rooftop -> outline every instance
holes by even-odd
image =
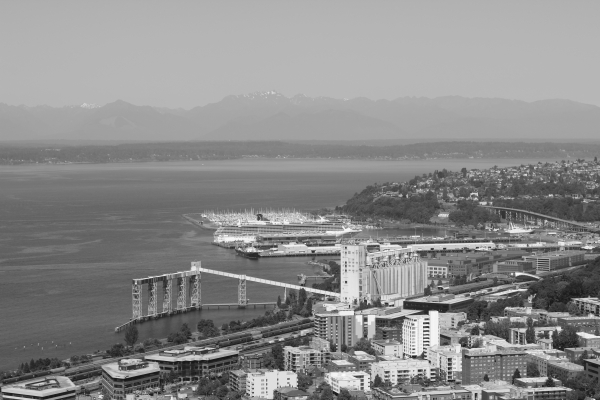
[[[145,359],[149,361],[186,361],[209,360],[240,354],[237,350],[220,349],[209,347],[197,347],[187,346],[182,350],[165,351],[155,354],[145,356]]]
[[[25,394],[35,392],[35,397],[43,396],[47,396],[47,393],[51,393],[60,390],[64,390],[70,388],[75,388],[75,386],[71,380],[63,376],[44,376],[46,377],[37,378],[7,385],[2,388],[3,393],[9,390],[13,393]]]
[[[102,365],[102,369],[108,373],[112,378],[122,379],[154,373],[159,373],[160,371],[159,364],[155,362],[135,363],[140,366],[134,369],[130,369],[126,370],[122,368],[123,364],[118,362]]]

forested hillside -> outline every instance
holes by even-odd
[[[408,197],[389,197],[379,196],[380,187],[376,186],[368,186],[362,192],[355,194],[343,207],[338,207],[338,211],[350,214],[360,218],[387,218],[400,221],[402,220],[420,223],[427,223],[437,210],[440,209],[440,205],[434,193],[429,192],[425,194]]]

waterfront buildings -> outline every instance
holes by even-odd
[[[325,374],[325,382],[331,386],[332,390],[336,395],[339,394],[341,389],[344,388],[348,390],[357,390],[366,392],[370,392],[370,377],[368,373],[361,371],[354,371],[352,372],[330,372]]]
[[[248,371],[244,370],[233,370],[229,372],[229,385],[231,390],[244,393],[246,392],[247,381],[247,377]]]
[[[283,387],[290,387],[297,388],[297,374],[291,371],[261,370],[262,371],[248,372],[246,376],[246,395],[250,397],[259,397],[265,399],[273,399],[275,389]]]
[[[527,366],[527,355],[525,352],[511,351],[495,351],[485,348],[463,350],[462,367],[462,382],[465,384],[479,384],[484,381],[484,376],[487,375],[490,380],[504,380],[510,382],[516,369],[519,369],[521,376],[526,376]]]
[[[145,361],[150,361],[157,362],[160,368],[161,373],[166,374],[173,372],[177,373],[184,377],[205,376],[211,373],[220,373],[237,368],[239,361],[239,355],[238,351],[226,349],[219,349],[212,347],[200,347],[186,346],[180,350],[168,350],[162,351],[157,354],[145,356]]]
[[[403,352],[405,357],[417,358],[423,355],[427,356],[427,349],[432,346],[439,345],[439,312],[430,310],[428,315],[412,315],[405,318],[403,325]]]
[[[131,394],[135,391],[159,387],[159,382],[160,368],[158,363],[145,361],[138,359],[123,359],[116,362],[102,365],[102,373],[101,384],[110,397],[116,400],[124,400],[127,394]]]
[[[417,295],[423,292],[428,283],[427,262],[421,259],[409,248],[404,248],[398,245],[380,246],[381,250],[376,252],[368,252],[366,243],[361,245],[343,245],[341,252],[341,300],[348,303],[357,304],[364,301],[371,302],[375,300],[387,301]]]
[[[70,379],[63,376],[44,376],[46,377],[36,378],[12,384],[5,385],[1,387],[2,400],[75,400],[77,396],[77,391],[78,387],[73,384]]]
[[[437,387],[425,388],[419,387],[414,390],[401,390],[397,388],[382,388],[378,387],[373,389],[373,395],[374,399],[379,400],[447,400],[481,400],[481,388],[478,387],[478,393],[474,393],[466,388],[462,387]]]
[[[274,400],[305,400],[309,397],[308,393],[303,391],[296,388],[288,387],[283,387],[275,390],[274,393]]]
[[[535,265],[536,273],[553,271],[558,269],[565,268],[583,263],[585,251],[579,251],[574,250],[570,251],[563,251],[543,253],[536,255],[531,255],[523,256],[523,261],[531,261]]]

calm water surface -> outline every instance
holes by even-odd
[[[415,175],[445,168],[452,170],[516,165],[528,162],[524,160],[430,160],[414,162],[338,161],[318,160],[237,160],[208,162],[0,167],[0,370],[12,368],[32,358],[49,357],[63,358],[107,348],[123,339],[112,331],[131,317],[131,279],[189,269],[191,260],[201,260],[204,267],[293,283],[297,282],[297,274],[315,272],[305,258],[249,260],[235,256],[233,252],[211,245],[212,232],[197,228],[185,221],[180,215],[209,209],[280,208],[315,209],[339,205],[370,183],[408,180]],[[149,337],[164,337],[185,322],[195,326],[199,318],[209,318],[220,324],[227,321],[249,319],[265,310],[206,310],[139,324],[141,341]],[[204,302],[235,302],[237,298],[237,281],[204,274],[202,292]],[[250,301],[274,301],[282,291],[276,288],[250,284],[247,289]],[[381,230],[372,235],[383,235]]]

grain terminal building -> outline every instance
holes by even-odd
[[[365,301],[370,303],[376,300],[387,301],[417,295],[423,293],[428,281],[427,261],[420,259],[417,252],[413,252],[411,248],[406,248],[396,245],[381,246],[379,251],[369,252],[365,243],[360,245],[343,245],[341,252],[341,301],[353,304]]]

